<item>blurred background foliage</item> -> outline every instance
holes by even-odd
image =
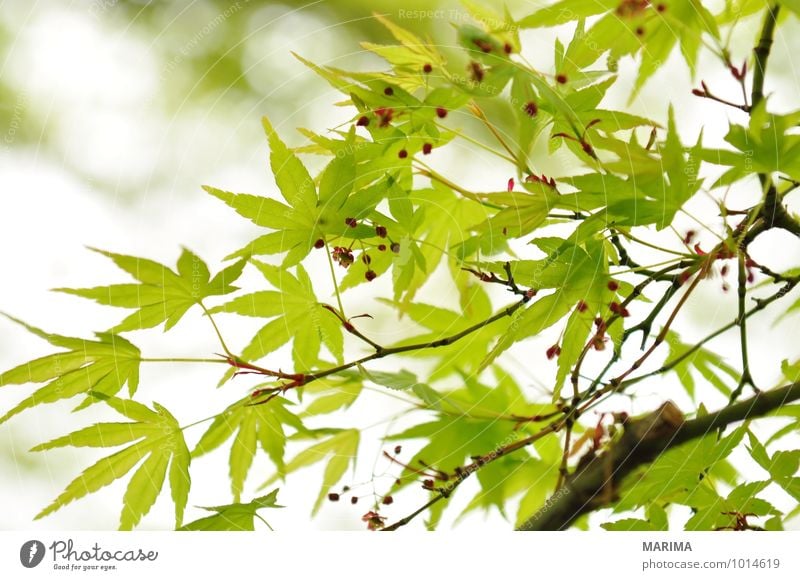
[[[315,124],[316,116],[326,128],[330,104],[326,101],[319,116],[310,105],[317,95],[329,93],[325,83],[289,54],[293,51],[312,61],[365,69],[383,66],[378,58],[360,48],[360,42],[390,42],[390,34],[371,17],[375,11],[403,20],[403,25],[424,36],[447,37],[442,18],[428,17],[433,13],[466,15],[457,3],[405,0],[401,2],[357,0],[305,2],[248,0],[197,0],[192,2],[116,0],[91,0],[79,2],[5,3],[0,19],[0,50],[5,56],[0,83],[0,127],[6,128],[6,147],[35,147],[40,154],[63,160],[63,168],[90,182],[96,192],[111,191],[119,201],[167,186],[173,191],[196,192],[198,178],[195,169],[208,166],[209,156],[220,151],[208,141],[224,142],[230,160],[264,148],[258,119],[268,108],[271,115],[294,126]],[[401,17],[422,10],[422,17]]]

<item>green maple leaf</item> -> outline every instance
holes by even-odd
[[[288,206],[276,200],[267,197],[248,194],[236,194],[208,186],[203,186],[207,192],[223,201],[244,217],[259,225],[276,231],[259,238],[235,255],[269,254],[287,251],[286,265],[296,264],[306,256],[319,236],[316,227],[318,214],[316,186],[305,166],[279,137],[268,119],[264,116],[262,123],[267,136],[270,149],[270,165],[277,185]]]
[[[138,348],[119,335],[108,333],[97,333],[96,341],[50,334],[4,314],[9,319],[23,326],[31,332],[56,346],[67,350],[42,357],[23,364],[0,374],[0,387],[12,384],[47,383],[17,405],[0,418],[1,423],[24,410],[43,403],[50,403],[92,391],[113,396],[127,383],[130,396],[134,395],[139,382],[139,369],[141,354]],[[97,400],[89,396],[78,408],[85,406]]]
[[[296,431],[306,431],[298,417],[286,408],[291,403],[284,398],[276,398],[265,404],[253,404],[252,397],[246,397],[232,405],[222,413],[218,415],[203,435],[191,455],[195,458],[214,450],[235,434],[229,456],[229,472],[234,500],[239,501],[246,480],[259,446],[265,451],[280,472],[285,471],[284,453],[286,438],[284,425],[292,426]]]
[[[341,323],[315,296],[311,279],[301,265],[296,266],[296,276],[279,267],[252,260],[251,261],[277,291],[261,291],[241,296],[225,304],[212,309],[210,313],[223,312],[262,318],[274,318],[260,329],[241,353],[242,358],[248,361],[255,361],[274,351],[286,343],[293,341],[292,355],[297,369],[309,369],[317,364],[320,348],[323,343],[339,362],[343,357],[343,340]]]
[[[418,302],[407,304],[403,303],[396,305],[398,311],[429,331],[423,334],[404,339],[392,346],[399,347],[411,344],[432,342],[457,334],[467,328],[488,319],[492,314],[492,308],[488,296],[483,288],[473,283],[466,291],[461,310],[454,311],[440,307]],[[508,328],[509,319],[505,318],[484,326],[450,345],[435,349],[423,349],[404,353],[405,356],[422,357],[434,357],[439,360],[429,375],[429,380],[434,381],[458,371],[472,372],[477,370],[481,360],[485,357],[493,341]]]
[[[149,511],[156,500],[168,475],[172,498],[175,505],[176,528],[181,525],[191,483],[189,468],[191,457],[184,440],[181,427],[169,411],[157,403],[153,403],[154,411],[134,401],[102,396],[104,402],[134,422],[110,423],[99,423],[37,446],[31,451],[42,451],[66,446],[79,447],[113,447],[129,443],[134,443],[110,456],[103,458],[80,474],[52,503],[36,515],[37,520],[72,502],[98,490],[123,476],[140,464],[130,480],[123,498],[123,507],[120,518],[120,530],[131,530]]]
[[[202,299],[211,296],[228,294],[238,289],[232,285],[242,272],[245,262],[240,261],[222,270],[212,279],[206,264],[188,249],[184,249],[178,261],[177,272],[152,260],[91,249],[109,258],[120,268],[135,278],[139,284],[118,284],[107,286],[79,289],[58,288],[54,290],[94,300],[100,304],[137,310],[109,331],[115,333],[155,327],[163,322],[165,331],[173,327],[193,305],[202,305]]]
[[[694,73],[703,35],[707,34],[719,39],[719,32],[713,15],[697,0],[674,0],[662,3],[666,8],[660,11],[654,3],[627,3],[616,0],[604,0],[589,2],[578,0],[563,0],[520,19],[519,24],[524,28],[551,27],[573,21],[580,21],[596,15],[601,15],[586,32],[580,35],[582,41],[571,43],[562,61],[567,66],[557,73],[566,74],[586,68],[608,52],[614,60],[626,55],[641,54],[641,63],[630,99],[634,99],[644,84],[667,60],[676,45],[680,46],[681,53],[691,72]]]
[[[268,494],[258,497],[247,503],[238,503],[209,507],[200,507],[215,514],[196,520],[178,528],[177,531],[253,531],[255,518],[259,519],[272,530],[268,523],[256,513],[259,509],[268,508],[279,508],[284,507],[277,504],[277,498],[278,488]]]
[[[763,100],[752,110],[748,126],[731,124],[725,139],[736,151],[717,149],[703,149],[700,153],[703,160],[707,162],[731,167],[714,183],[714,187],[725,186],[754,173],[765,173],[780,172],[796,180],[800,178],[800,136],[792,131],[800,121],[800,112],[796,111],[787,115],[776,115],[768,113],[766,107],[766,100]]]
[[[324,460],[330,456],[323,477],[323,483],[312,510],[312,515],[317,513],[330,489],[341,480],[351,462],[354,470],[360,438],[360,433],[358,429],[340,429],[335,431],[330,437],[303,450],[287,463],[283,472],[276,474],[265,482],[261,487],[266,487],[279,478],[283,478],[288,474]]]

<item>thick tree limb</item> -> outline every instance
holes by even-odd
[[[555,493],[540,510],[519,527],[520,531],[562,530],[567,528],[581,515],[609,504],[613,498],[615,489],[623,477],[639,466],[652,462],[658,455],[671,448],[700,437],[729,424],[761,416],[790,402],[800,399],[800,381],[780,388],[760,393],[749,399],[699,418],[684,422],[682,412],[671,402],[666,402],[659,409],[643,418],[629,422],[621,439],[605,452],[600,455],[585,456],[574,473],[570,475],[562,489]]]

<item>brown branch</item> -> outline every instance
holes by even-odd
[[[547,435],[558,432],[567,421],[563,418],[549,424],[548,426],[534,434],[516,441],[507,445],[498,447],[484,455],[473,458],[473,462],[462,468],[457,469],[454,477],[444,485],[431,489],[437,494],[423,506],[392,524],[382,529],[382,531],[394,531],[411,522],[414,518],[423,513],[434,504],[449,497],[462,482],[485,465],[531,444],[535,441]]]
[[[581,515],[607,505],[618,485],[626,475],[638,467],[652,462],[661,454],[670,449],[733,423],[761,416],[790,402],[800,399],[800,381],[774,390],[759,393],[750,399],[726,407],[721,410],[690,421],[684,421],[682,413],[672,402],[666,402],[657,410],[641,419],[629,422],[621,439],[605,452],[595,456],[588,456],[570,476],[562,489],[551,497],[540,510],[520,526],[517,530],[526,531],[565,530]]]
[[[755,63],[751,99],[751,108],[755,108],[764,98],[763,89],[767,63],[773,43],[774,32],[778,15],[780,10],[780,5],[774,3],[768,6],[758,43],[754,50]]]
[[[255,398],[268,394],[275,395],[291,389],[302,387],[314,381],[387,356],[426,349],[433,349],[451,345],[463,338],[501,319],[512,315],[520,308],[529,302],[533,294],[527,291],[522,299],[496,313],[487,319],[477,323],[455,334],[436,340],[401,346],[383,348],[363,357],[338,366],[319,371],[306,373],[286,373],[282,371],[273,371],[244,361],[237,357],[223,357],[233,366],[239,369],[246,369],[241,373],[258,374],[291,381],[279,386],[260,389],[251,394]],[[273,397],[269,397],[254,404],[262,404],[268,402]]]

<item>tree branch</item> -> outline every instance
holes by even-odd
[[[766,392],[762,392],[749,399],[696,419],[684,422],[682,412],[669,400],[657,410],[641,419],[629,422],[621,439],[601,455],[588,455],[583,458],[575,472],[568,478],[563,488],[551,497],[541,509],[517,529],[523,531],[565,530],[581,515],[607,505],[622,478],[639,466],[649,463],[666,450],[700,437],[729,424],[764,415],[781,406],[800,398],[800,381],[789,385]]]
[[[755,63],[751,99],[751,109],[753,109],[764,99],[763,89],[767,63],[773,42],[774,32],[778,15],[780,11],[780,4],[771,4],[767,9],[758,43],[754,50]]]

